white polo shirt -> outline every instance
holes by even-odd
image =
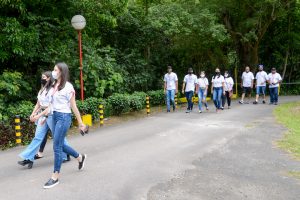
[[[266,82],[268,81],[268,76],[266,72],[264,71],[260,71],[259,73],[258,71],[255,78],[257,82],[257,86],[266,86]]]
[[[71,113],[71,107],[70,102],[71,98],[75,95],[75,91],[72,84],[70,82],[66,82],[65,87],[59,91],[55,88],[54,89],[53,94],[53,98],[52,103],[53,111],[55,111],[63,113]]]
[[[184,77],[184,81],[186,84],[185,91],[187,92],[196,90],[195,89],[195,84],[197,84],[197,76],[193,74],[189,75],[189,74]]]
[[[243,87],[251,87],[252,85],[252,80],[254,80],[254,76],[252,72],[249,71],[247,74],[247,72],[243,72],[242,77],[243,83]]]
[[[178,81],[178,77],[177,77],[176,73],[171,72],[169,75],[169,73],[165,74],[164,78],[164,82],[166,82],[167,86],[167,90],[175,90],[176,88],[176,81]]]
[[[233,89],[234,82],[232,78],[233,77],[228,77],[226,78],[225,79],[225,85],[224,83],[225,87],[225,91],[232,91]]]
[[[214,76],[212,79],[213,88],[214,87],[222,87],[224,82],[225,82],[224,77],[225,76],[222,75],[218,76]]]
[[[199,78],[197,81],[197,85],[198,83],[199,88],[206,88],[209,84],[209,82],[207,78],[205,77],[203,78]]]
[[[269,73],[268,78],[270,82],[269,88],[272,88],[279,87],[279,81],[283,80],[282,79],[281,75],[278,73],[274,73],[276,74]],[[274,85],[272,84],[273,82],[274,84]]]

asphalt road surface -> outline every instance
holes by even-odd
[[[231,110],[225,110],[218,114],[213,111],[213,106],[210,101],[211,112],[199,114],[196,109],[193,113],[187,114],[182,110],[172,113],[161,113],[145,118],[99,129],[83,137],[78,134],[68,138],[71,145],[77,150],[88,155],[84,171],[77,171],[77,162],[74,158],[69,163],[63,164],[59,185],[51,189],[46,190],[42,188],[44,183],[48,180],[53,169],[53,161],[52,142],[49,141],[44,153],[45,157],[35,162],[32,170],[17,165],[18,155],[25,147],[20,147],[0,152],[0,200],[19,200],[23,199],[38,200],[149,200],[213,200],[218,199],[239,200],[243,199],[260,200],[300,200],[300,181],[287,175],[289,171],[300,171],[300,162],[292,159],[290,155],[276,147],[275,142],[282,137],[286,129],[282,126],[276,123],[272,111],[276,106],[258,104],[240,105],[234,101]],[[281,97],[280,102],[295,101],[300,101],[300,97]]]

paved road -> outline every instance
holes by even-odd
[[[190,114],[185,114],[183,110],[175,113],[162,113],[154,116],[109,127],[95,131],[84,137],[77,135],[69,137],[69,142],[79,151],[89,154],[85,170],[80,172],[76,170],[78,165],[75,160],[63,165],[62,172],[59,185],[49,190],[42,189],[44,182],[48,180],[53,166],[53,155],[50,141],[45,151],[45,157],[35,163],[33,169],[29,170],[17,165],[18,154],[25,147],[19,147],[0,153],[0,200],[38,199],[49,200],[69,199],[76,200],[165,200],[204,200],[219,199],[238,200],[242,199],[285,200],[295,200],[300,198],[300,181],[286,175],[289,170],[300,170],[300,162],[293,161],[288,155],[274,146],[273,141],[281,138],[285,129],[276,123],[272,114],[274,106],[264,105],[238,105],[235,101],[233,109],[224,111],[219,114],[212,112],[199,114],[195,112]],[[300,97],[281,98],[282,101],[291,101],[300,100]]]

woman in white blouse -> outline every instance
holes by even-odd
[[[230,109],[231,103],[231,98],[233,94],[233,88],[234,82],[228,71],[225,71],[224,76],[225,95],[222,96],[222,108],[223,110],[226,102],[227,100],[228,109]]]
[[[225,92],[225,87],[224,83],[225,81],[223,76],[221,75],[220,70],[221,69],[217,68],[216,67],[215,74],[212,78],[212,84],[211,91],[213,95],[213,101],[215,105],[216,109],[216,113],[217,111],[218,113],[221,108],[221,101],[222,93],[224,96]]]

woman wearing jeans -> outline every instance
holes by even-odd
[[[86,159],[86,155],[77,153],[73,148],[65,144],[64,143],[64,139],[70,127],[72,118],[71,113],[71,109],[72,109],[77,119],[79,126],[80,131],[84,133],[88,132],[88,127],[83,124],[81,117],[76,104],[75,97],[75,91],[72,84],[68,82],[69,72],[68,66],[64,62],[56,64],[52,73],[53,78],[55,79],[53,92],[52,93],[52,103],[47,111],[49,112],[53,112],[53,125],[54,129],[53,136],[54,162],[54,168],[52,176],[49,180],[44,186],[45,189],[51,188],[58,184],[60,180],[58,180],[61,168],[62,160],[62,156],[63,152],[72,156],[77,159],[79,164],[78,169],[81,170],[84,168],[85,161]]]
[[[37,128],[36,126],[35,136],[25,150],[20,154],[18,155],[24,160],[22,161],[18,161],[18,164],[25,166],[27,165],[28,169],[31,169],[33,165],[34,160],[37,159],[41,158],[43,156],[38,156],[37,152],[41,145],[49,130],[53,131],[52,116],[53,115],[50,115],[46,118],[47,117],[43,116],[42,110],[46,109],[49,106],[52,92],[53,91],[52,84],[53,83],[51,75],[51,71],[48,71],[43,73],[41,79],[41,88],[38,94],[37,100],[38,98],[38,100],[32,113],[30,117],[31,122],[36,122]],[[66,157],[66,155],[63,156]]]
[[[213,95],[213,101],[215,105],[216,109],[217,114],[218,113],[221,107],[221,100],[222,94],[225,95],[224,77],[220,74],[220,69],[216,67],[215,74],[212,79],[212,84],[211,91]]]
[[[206,100],[207,93],[209,84],[208,80],[205,76],[205,72],[203,70],[200,75],[200,77],[197,81],[197,87],[196,91],[198,92],[198,99],[199,113],[202,113],[202,104],[203,102],[205,106],[207,111],[208,111],[208,106]]]
[[[224,83],[225,89],[225,95],[222,96],[222,108],[223,110],[226,102],[227,100],[228,109],[230,109],[231,103],[231,99],[233,92],[233,88],[234,82],[228,71],[225,71],[224,75],[225,79]]]

